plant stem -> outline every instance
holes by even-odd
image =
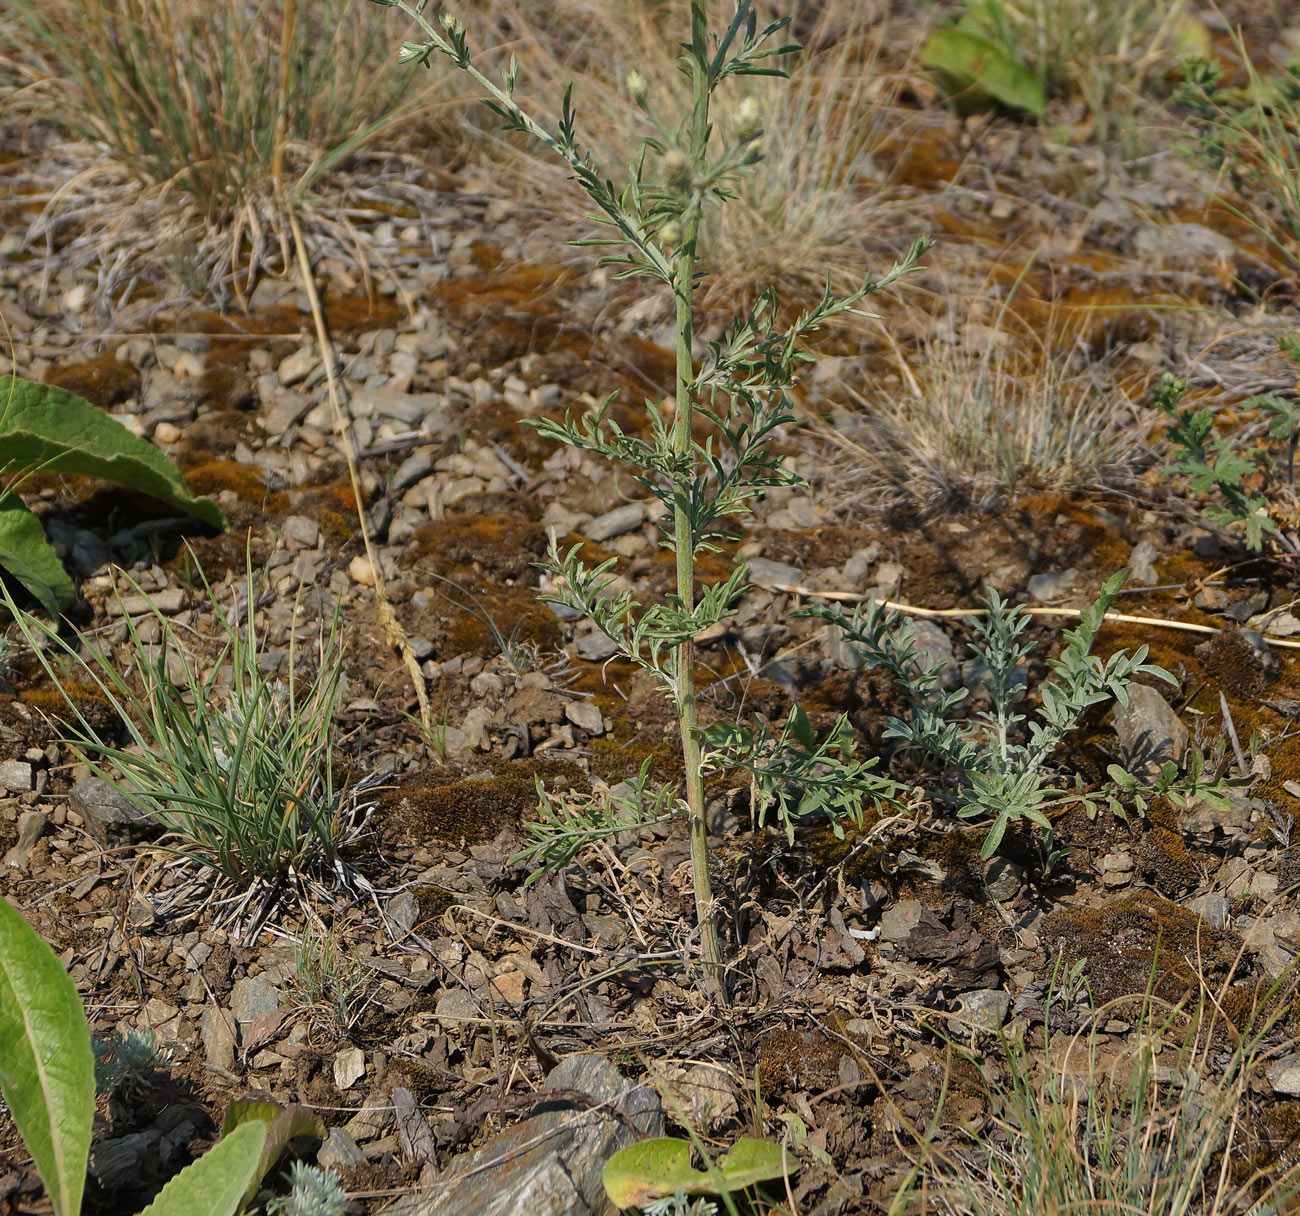
[[[694,667],[694,639],[683,642],[676,654],[675,697],[681,733],[686,786],[693,888],[708,992],[716,1001],[726,1003],[726,989],[713,912],[700,740],[698,735]],[[677,342],[676,361],[676,410],[672,435],[673,453],[684,470],[691,453],[694,371],[692,356],[693,316],[693,292],[700,211],[696,198],[691,198],[682,219],[683,234],[675,280]],[[707,165],[709,83],[706,0],[691,0],[691,47],[689,56],[692,70],[693,104],[690,149],[693,183],[703,180]],[[678,595],[684,612],[693,609],[695,536],[691,521],[691,473],[680,472],[674,494],[674,541]]]

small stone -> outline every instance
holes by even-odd
[[[7,760],[0,763],[0,788],[16,793],[21,793],[29,791],[33,788],[33,772],[31,764],[22,760]]]
[[[160,820],[132,802],[107,780],[92,776],[77,782],[69,792],[69,805],[81,816],[85,828],[102,848],[111,848],[137,844],[161,836],[167,828]]]
[[[425,450],[411,454],[400,464],[393,477],[392,488],[395,493],[406,489],[420,481],[434,471],[434,463],[429,452]]]
[[[435,1007],[435,1015],[444,1029],[452,1032],[459,1031],[468,1023],[472,1024],[481,1020],[483,1014],[472,994],[458,988],[443,993],[439,998]]]
[[[373,586],[376,582],[374,569],[369,558],[363,555],[357,555],[350,562],[348,568],[349,577],[355,582],[363,586]]]
[[[227,1072],[235,1067],[235,1041],[234,1018],[224,1010],[208,1005],[199,1018],[199,1037],[203,1042],[203,1058],[215,1068],[224,1068]]]
[[[1165,698],[1155,689],[1143,684],[1131,684],[1128,689],[1128,706],[1116,704],[1112,715],[1122,754],[1130,771],[1140,778],[1151,779],[1158,775],[1162,766],[1167,762],[1180,763],[1189,740],[1189,732]]]
[[[291,386],[305,379],[317,364],[317,354],[314,347],[303,347],[282,360],[277,369],[277,376],[281,384]]]
[[[282,534],[287,545],[291,550],[316,548],[320,535],[319,524],[312,518],[302,515],[290,515],[283,521]]]
[[[753,557],[748,564],[749,580],[759,586],[771,590],[784,586],[801,585],[804,577],[802,572],[793,566],[760,557]]]
[[[403,891],[390,900],[387,909],[388,916],[403,933],[408,933],[413,929],[419,918],[419,903],[414,894],[409,891]]]
[[[1160,553],[1150,540],[1143,540],[1134,547],[1129,558],[1129,564],[1134,582],[1143,585],[1156,585],[1160,579],[1154,562]]]
[[[1031,597],[1040,602],[1055,600],[1068,596],[1079,576],[1079,571],[1073,567],[1064,571],[1044,573],[1032,576],[1027,581],[1027,589]]]
[[[4,855],[3,864],[5,868],[13,868],[25,871],[28,865],[31,852],[40,838],[45,832],[49,822],[45,814],[38,810],[27,810],[18,817],[18,838],[16,844]]]
[[[1230,911],[1230,901],[1222,895],[1202,895],[1191,900],[1185,905],[1191,910],[1197,912],[1210,927],[1217,930],[1226,928]]]
[[[617,644],[605,634],[596,629],[577,638],[576,645],[580,656],[584,659],[591,662],[601,662],[615,655],[618,651]]]
[[[164,615],[174,615],[182,611],[186,604],[185,591],[180,588],[167,588],[148,595],[138,594],[115,597],[107,603],[108,615],[116,617],[124,616],[135,617],[152,615],[155,611]]]
[[[347,1090],[364,1076],[366,1070],[364,1050],[359,1047],[351,1046],[336,1053],[333,1064],[333,1074],[336,1087],[340,1090]]]
[[[583,533],[588,539],[598,543],[608,540],[641,527],[646,519],[645,503],[634,502],[623,505],[595,518],[584,528]]]
[[[184,431],[172,423],[164,421],[158,423],[153,432],[153,439],[159,443],[169,445],[177,443],[183,437]]]
[[[960,998],[960,1006],[966,1017],[959,1020],[959,1024],[970,1023],[975,1027],[998,1029],[1004,1024],[1009,1012],[1012,998],[1010,993],[999,989],[976,989],[963,994]]]
[[[324,1168],[332,1168],[339,1171],[363,1164],[366,1159],[364,1154],[350,1134],[342,1128],[336,1127],[330,1129],[326,1139],[317,1153],[317,1163]]]
[[[258,1014],[275,1010],[279,1007],[279,991],[265,979],[260,977],[246,977],[234,982],[231,994],[231,1011],[241,1032],[247,1029]]]
[[[1019,893],[1023,878],[1023,869],[1015,862],[1005,857],[994,857],[988,865],[985,874],[986,889],[991,897],[999,902],[1009,902]]]
[[[1292,1053],[1274,1062],[1266,1071],[1266,1077],[1275,1093],[1293,1097],[1300,1096],[1300,1053]]]
[[[908,899],[899,901],[885,910],[881,917],[879,939],[883,942],[901,943],[907,940],[921,920],[924,910],[923,906],[918,900]]]
[[[606,730],[602,714],[598,707],[590,701],[581,700],[567,702],[564,710],[566,719],[591,736],[596,737],[603,735]]]

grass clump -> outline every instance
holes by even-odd
[[[39,112],[79,138],[92,141],[150,192],[143,201],[133,192],[129,205],[157,206],[157,220],[177,255],[199,260],[188,271],[220,300],[227,280],[241,270],[245,289],[266,262],[287,271],[289,243],[285,207],[302,203],[325,173],[392,123],[403,112],[389,76],[364,67],[375,61],[379,36],[372,24],[358,21],[349,0],[265,0],[253,6],[230,0],[196,4],[183,0],[48,0],[16,0],[0,54],[19,67]],[[193,245],[196,220],[202,237]]]
[[[890,1208],[896,1216],[919,1211],[957,1216],[1009,1216],[1013,1214],[1086,1212],[1101,1216],[1223,1216],[1238,1212],[1289,1211],[1300,1193],[1300,1167],[1282,1162],[1263,1142],[1256,1095],[1275,1018],[1259,1017],[1241,1037],[1226,1036],[1212,995],[1203,993],[1199,1003],[1170,1006],[1145,996],[1129,1046],[1117,1050],[1100,1028],[1118,1012],[1113,1005],[1094,1010],[1077,1033],[1049,1035],[1052,1048],[1044,1061],[1018,1037],[1002,1039],[1001,1080],[986,1084],[992,1114],[984,1129],[961,1131],[956,1146],[940,1148],[928,1137],[911,1177]]]
[[[970,346],[930,341],[918,360],[895,350],[903,391],[868,387],[851,391],[850,408],[821,430],[829,444],[844,454],[836,462],[842,494],[889,508],[900,507],[927,517],[946,511],[991,510],[1008,497],[1024,491],[1110,482],[1133,472],[1141,455],[1133,401],[1103,365],[1077,366],[1071,357],[1044,349],[1031,359],[1003,341],[1011,335],[996,328],[986,342]]]
[[[235,605],[224,609],[200,573],[213,613],[219,648],[205,675],[183,643],[178,626],[153,606],[138,620],[131,617],[119,592],[116,601],[126,623],[130,663],[122,664],[104,647],[86,638],[76,645],[9,601],[8,606],[48,674],[61,690],[67,682],[67,668],[95,687],[125,724],[126,746],[110,744],[71,698],[66,696],[68,740],[97,775],[115,782],[127,798],[167,827],[163,845],[181,857],[191,872],[234,893],[271,892],[268,909],[284,890],[316,880],[329,886],[346,871],[340,851],[360,833],[364,813],[355,793],[336,788],[333,766],[343,653],[338,604],[319,621],[312,644],[304,647],[298,627],[290,627],[286,676],[270,674],[257,624],[259,589],[250,569],[245,584],[236,584]],[[158,641],[144,641],[144,624]]]

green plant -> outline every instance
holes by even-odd
[[[1232,185],[1240,202],[1219,196],[1214,201],[1243,219],[1262,235],[1293,272],[1300,263],[1300,58],[1280,71],[1263,76],[1256,66],[1255,57],[1236,32],[1232,33],[1234,48],[1248,76],[1243,87],[1226,86],[1221,68],[1215,60],[1202,56],[1189,57],[1180,66],[1181,80],[1172,100],[1182,110],[1195,138],[1183,151],[1216,171]]]
[[[682,1211],[685,1196],[712,1194],[730,1195],[761,1182],[781,1178],[797,1169],[797,1162],[790,1159],[780,1144],[743,1136],[714,1162],[706,1157],[703,1171],[691,1166],[691,1141],[673,1138],[649,1138],[620,1149],[606,1162],[603,1173],[604,1186],[610,1201],[621,1210],[633,1206],[645,1209],[657,1201],[670,1200]]]
[[[167,1064],[171,1054],[151,1033],[147,1035],[129,1028],[126,1032],[116,1031],[107,1036],[91,1036],[96,1090],[100,1093],[111,1093],[126,1081],[136,1085],[144,1084],[151,1073]]]
[[[1141,91],[1159,60],[1164,31],[1163,14],[1172,7],[1159,0],[969,0],[955,25],[935,31],[920,50],[921,63],[935,72],[946,89],[958,103],[980,105],[993,101],[1042,119],[1047,101],[1060,95],[1081,97],[1091,118],[1098,143],[1106,149],[1131,138],[1142,101]]]
[[[284,206],[305,202],[324,173],[390,126],[404,111],[386,74],[366,69],[378,56],[379,34],[352,16],[347,0],[261,0],[250,6],[230,0],[199,4],[178,0],[54,0],[48,3],[16,0],[7,54],[31,79],[49,117],[69,131],[108,148],[109,156],[151,189],[143,200],[135,186],[129,206],[156,208],[158,240],[146,242],[146,251],[173,248],[192,265],[192,276],[203,291],[223,298],[232,273],[243,268],[247,287],[262,261],[274,259],[289,270]]]
[[[11,906],[0,899],[0,1087],[15,1124],[34,1161],[58,1216],[76,1216],[80,1211],[94,1115],[94,1058],[85,1014],[75,986],[51,949]],[[234,1102],[227,1112],[220,1142],[204,1156],[171,1179],[145,1211],[150,1216],[234,1216],[251,1200],[260,1182],[295,1135],[325,1133],[318,1118],[299,1107],[283,1109],[272,1103]]]
[[[1127,576],[1124,570],[1107,581],[1094,603],[1082,611],[1077,629],[1064,631],[1066,645],[1061,655],[1049,662],[1053,676],[1037,685],[1041,706],[1034,721],[1017,707],[1024,693],[1023,665],[1034,647],[1019,640],[1030,619],[1018,606],[1009,607],[991,590],[982,613],[971,617],[974,656],[983,664],[989,706],[962,723],[954,713],[968,697],[968,689],[942,690],[943,663],[926,664],[918,654],[910,621],[872,601],[849,616],[839,606],[818,605],[795,614],[821,619],[838,628],[868,666],[886,668],[909,697],[909,718],[891,717],[884,733],[905,748],[930,756],[942,769],[933,797],[955,808],[962,819],[992,820],[980,851],[986,859],[996,853],[1009,827],[1023,818],[1049,831],[1048,808],[1068,803],[1082,803],[1093,815],[1101,805],[1122,816],[1126,813],[1118,794],[1127,794],[1141,810],[1139,783],[1118,766],[1110,766],[1111,785],[1094,792],[1078,781],[1062,789],[1050,773],[1051,758],[1094,708],[1115,699],[1126,705],[1128,684],[1143,675],[1174,683],[1172,674],[1146,661],[1146,645],[1131,654],[1121,650],[1104,661],[1090,653],[1107,612]],[[1194,756],[1184,781],[1173,764],[1166,765],[1152,791],[1179,802],[1194,793],[1213,798],[1215,782],[1204,782],[1201,764]]]
[[[337,1029],[347,1029],[354,1020],[353,1005],[366,984],[362,963],[340,951],[333,937],[323,925],[315,931],[304,931],[295,949],[295,975],[292,983],[297,999],[325,1011]]]
[[[1155,407],[1168,419],[1167,437],[1175,446],[1175,459],[1168,471],[1187,477],[1190,488],[1200,493],[1217,492],[1221,501],[1207,504],[1204,517],[1218,528],[1244,525],[1244,544],[1256,553],[1263,550],[1266,537],[1274,539],[1289,555],[1300,556],[1300,548],[1293,538],[1282,532],[1270,514],[1265,497],[1247,486],[1247,478],[1257,471],[1257,462],[1243,458],[1233,445],[1216,437],[1211,411],[1186,409],[1180,405],[1187,388],[1186,381],[1166,373],[1154,390]],[[1270,428],[1288,436],[1294,452],[1294,408],[1285,402],[1273,407],[1270,400],[1254,399],[1256,403],[1272,409],[1276,417]]]
[[[168,829],[164,842],[193,869],[243,890],[262,883],[279,892],[317,877],[332,882],[346,871],[340,851],[360,831],[356,790],[338,790],[334,779],[335,715],[343,677],[338,602],[320,620],[313,654],[301,645],[300,626],[290,627],[286,677],[278,678],[263,671],[257,621],[258,587],[250,565],[239,609],[225,610],[200,572],[213,612],[219,649],[206,675],[201,675],[172,621],[153,607],[159,641],[152,647],[143,642],[137,622],[123,611],[133,663],[128,669],[94,641],[82,640],[81,650],[8,600],[22,633],[58,688],[64,687],[50,655],[61,656],[104,697],[123,724],[130,743],[118,747],[103,736],[73,699],[67,697],[69,741],[97,774],[119,782],[125,795]]]
[[[628,466],[645,489],[667,507],[662,526],[676,560],[676,590],[663,604],[641,605],[629,591],[614,588],[613,560],[590,568],[574,549],[561,555],[553,544],[548,563],[557,588],[551,599],[593,620],[624,657],[656,675],[671,696],[678,717],[684,762],[694,895],[708,982],[716,997],[724,996],[709,872],[701,742],[697,726],[694,659],[696,636],[725,618],[745,585],[742,567],[718,585],[697,585],[696,557],[727,535],[726,522],[768,487],[794,483],[773,445],[777,429],[790,420],[788,393],[809,336],[912,268],[926,243],[918,242],[888,274],[838,298],[828,285],[821,299],[782,326],[775,292],[767,291],[709,349],[698,371],[692,358],[696,291],[704,272],[699,249],[701,218],[709,207],[731,196],[733,180],[760,158],[764,120],[752,97],[741,100],[723,138],[709,108],[716,90],[730,79],[781,74],[771,61],[796,49],[771,43],[788,21],[779,19],[760,31],[751,0],[740,0],[726,29],[711,35],[705,0],[690,0],[690,33],[680,64],[691,85],[691,108],[680,123],[662,122],[650,100],[648,80],[637,72],[627,78],[628,93],[650,129],[622,187],[600,172],[577,142],[572,87],[566,88],[557,129],[552,133],[522,109],[514,98],[519,66],[513,55],[497,83],[474,66],[463,24],[446,10],[435,25],[407,0],[375,0],[415,20],[420,37],[403,45],[398,60],[425,64],[443,55],[487,93],[485,103],[509,130],[533,138],[562,160],[594,205],[606,231],[579,244],[617,249],[600,260],[618,268],[618,277],[647,276],[669,289],[676,312],[676,392],[671,405],[646,402],[648,439],[626,432],[607,415],[611,399],[586,419],[535,423],[541,434]],[[696,434],[696,421],[712,430],[703,440]]]
[[[893,351],[900,387],[878,376],[860,386],[848,385],[848,408],[819,429],[829,445],[843,454],[826,472],[826,484],[844,500],[913,511],[926,518],[948,510],[991,509],[1017,493],[1095,484],[1130,476],[1144,454],[1133,423],[1135,405],[1112,366],[1092,362],[1079,366],[1077,335],[1068,323],[1049,323],[1049,334],[1027,334],[1015,321],[1014,295],[995,312],[986,341],[958,345],[935,339],[923,342],[920,352]]]
[[[1204,995],[1194,1006],[1163,1009],[1149,994],[1141,999],[1131,1051],[1118,1059],[1101,1027],[1118,1012],[1113,1006],[1093,1011],[1082,1030],[1070,1037],[1043,1031],[1054,1045],[1045,1068],[1020,1038],[1002,1037],[1001,1082],[987,1085],[992,1116],[982,1130],[959,1131],[956,1146],[940,1148],[931,1137],[924,1140],[915,1172],[891,1205],[893,1216],[937,1209],[959,1216],[1007,1216],[1037,1212],[1087,1212],[1102,1216],[1197,1216],[1214,1213],[1287,1211],[1300,1191],[1300,1167],[1280,1160],[1270,1163],[1262,1147],[1258,1121],[1249,1114],[1265,1053],[1264,1039],[1277,1017],[1257,1016],[1242,1035],[1216,1024],[1214,996]]]
[[[348,1197],[336,1172],[295,1160],[289,1171],[290,1193],[286,1196],[275,1196],[267,1201],[265,1210],[269,1216],[341,1216],[347,1207]]]
[[[67,390],[10,377],[0,377],[0,563],[37,599],[52,618],[76,598],[76,589],[46,537],[40,522],[17,494],[22,482],[35,473],[66,474],[100,478],[143,492],[178,510],[192,514],[213,527],[225,529],[226,518],[211,500],[192,496],[179,472],[163,454],[110,416]]]

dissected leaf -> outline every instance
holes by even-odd
[[[696,1170],[691,1164],[691,1144],[677,1138],[653,1138],[641,1141],[616,1152],[605,1165],[603,1180],[607,1195],[618,1208],[643,1207],[654,1200],[680,1192],[687,1194],[718,1194],[738,1191],[764,1181],[780,1178],[797,1169],[797,1163],[787,1157],[781,1145],[744,1136],[737,1140],[731,1151],[718,1157],[711,1171]]]
[[[1022,110],[1042,119],[1045,109],[1045,99],[1041,83],[1032,71],[996,43],[975,33],[956,28],[936,30],[927,40],[920,52],[921,64],[939,75],[946,90],[953,99],[977,105],[995,101],[1011,109]]]
[[[48,542],[41,522],[14,493],[0,493],[0,565],[10,572],[40,603],[50,617],[57,617],[60,608],[68,605],[75,599],[76,589],[53,548]]]
[[[268,1124],[258,1117],[235,1128],[207,1153],[171,1179],[140,1216],[234,1216],[241,1206],[251,1180],[259,1179],[258,1171],[267,1135]]]
[[[76,988],[52,950],[9,904],[0,898],[0,1086],[14,1122],[37,1167],[58,1216],[77,1216],[80,1210],[94,1115],[94,1061],[86,1018]]]

